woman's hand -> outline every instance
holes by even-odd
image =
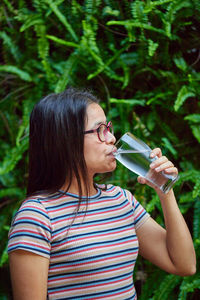
[[[153,149],[150,155],[150,158],[158,157],[158,159],[154,160],[150,165],[150,169],[155,170],[155,172],[159,172],[158,173],[163,171],[165,173],[171,175],[176,175],[178,174],[178,170],[177,169],[171,161],[170,162],[166,156],[162,156],[162,152],[160,148],[156,148],[154,149]],[[157,191],[159,191],[159,189],[145,178],[140,176],[138,178],[138,182],[142,184],[146,184],[150,186],[156,190]]]
[[[138,177],[138,182],[145,184],[145,183],[154,188],[160,199],[164,217],[165,225],[165,229],[159,225],[150,217],[137,231],[137,235],[139,240],[140,250],[140,254],[147,259],[167,272],[182,276],[193,275],[196,271],[196,257],[192,239],[189,230],[179,209],[173,192],[171,189],[166,195],[158,188],[154,186],[143,177]],[[162,171],[168,174],[178,175],[178,171],[171,161],[170,161],[164,156],[159,148],[152,150],[150,158],[159,157],[151,163],[150,168],[151,169],[158,173]]]

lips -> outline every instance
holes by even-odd
[[[118,149],[114,146],[110,152],[109,151],[108,155],[113,155],[113,152],[114,154],[117,150]]]

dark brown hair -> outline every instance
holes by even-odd
[[[63,92],[50,94],[38,102],[35,106],[31,114],[30,121],[29,161],[29,174],[27,191],[27,195],[39,194],[43,193],[48,195],[56,193],[67,181],[68,186],[65,192],[69,189],[72,181],[74,175],[78,183],[79,195],[80,201],[82,196],[81,177],[84,181],[85,189],[88,194],[87,168],[84,157],[84,131],[86,116],[86,111],[89,104],[94,103],[99,103],[99,101],[90,91],[80,90],[73,88],[69,88]]]

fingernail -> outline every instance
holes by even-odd
[[[150,155],[151,158],[155,157],[155,154],[152,152]]]
[[[154,167],[155,165],[155,163],[151,163],[150,166],[150,167]]]
[[[155,168],[156,171],[158,172],[162,169],[159,167]]]

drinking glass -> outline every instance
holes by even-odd
[[[149,146],[132,134],[127,132],[120,138],[116,144],[117,151],[113,153],[116,159],[126,167],[130,170],[136,174],[145,178],[155,186],[159,188],[165,194],[169,192],[172,187],[179,177],[177,174],[167,174],[162,171],[157,173],[154,169],[150,169],[149,165],[155,160],[159,157],[150,158],[150,153],[151,155],[152,150]]]

